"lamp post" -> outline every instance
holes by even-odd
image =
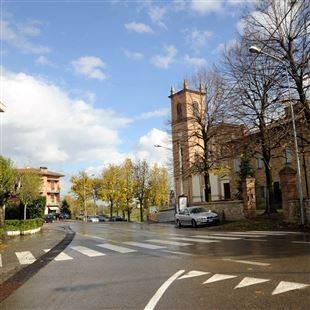
[[[294,141],[295,150],[296,156],[297,176],[298,180],[299,200],[301,216],[301,225],[305,224],[304,214],[303,197],[302,185],[301,176],[301,172],[299,154],[299,153],[296,128],[294,110],[291,98],[291,90],[289,78],[287,65],[284,63],[282,59],[274,55],[268,53],[264,51],[256,46],[252,46],[248,49],[251,53],[262,54],[266,56],[274,59],[278,61],[284,65],[286,73],[287,84],[288,88],[289,96],[289,103],[291,112]]]
[[[1,118],[0,123],[1,121],[0,127],[1,125],[0,132],[0,136],[1,134],[0,141],[0,156],[2,153],[2,116],[1,114]],[[0,100],[0,113],[5,112],[6,107]]]

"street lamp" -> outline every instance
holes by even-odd
[[[251,46],[248,50],[252,53],[265,55],[278,61],[283,64],[285,68],[287,81],[289,96],[289,101],[291,113],[293,130],[296,157],[297,175],[298,180],[299,200],[301,216],[301,225],[305,224],[304,216],[303,195],[302,189],[301,174],[298,145],[296,129],[295,120],[294,110],[291,98],[291,90],[288,72],[288,69],[286,63],[280,58],[274,55],[268,53],[264,51],[256,46]]]
[[[0,141],[0,156],[2,153],[2,116],[1,114],[1,118],[0,123],[1,121],[0,127],[1,125],[0,132],[0,136],[1,134]],[[0,100],[0,113],[5,112],[6,107]]]

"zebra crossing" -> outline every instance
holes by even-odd
[[[194,254],[179,251],[178,247],[189,247],[197,243],[200,244],[216,244],[222,242],[232,242],[240,240],[249,240],[258,241],[265,237],[272,236],[277,237],[287,235],[296,235],[300,233],[289,232],[256,231],[249,231],[247,232],[226,232],[220,233],[216,232],[206,235],[197,234],[188,236],[172,234],[165,239],[147,239],[142,242],[140,241],[107,242],[96,244],[89,248],[85,246],[78,245],[70,246],[64,250],[68,253],[62,252],[54,258],[54,262],[67,261],[71,261],[76,259],[76,255],[73,255],[74,252],[90,258],[99,257],[114,253],[123,254],[138,253],[136,252],[147,250],[159,251],[163,253],[168,253],[176,255],[190,256]],[[33,263],[41,255],[36,256],[29,251],[22,251],[20,252],[15,252],[16,259],[20,265],[28,265]],[[0,252],[0,268],[4,266],[5,262]],[[310,243],[306,241],[290,241],[293,243]],[[44,254],[51,250],[49,249],[43,249]],[[105,239],[101,238],[99,239],[102,241]]]

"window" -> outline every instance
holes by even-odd
[[[182,113],[182,105],[183,104],[179,103],[177,105],[177,119],[178,121],[182,120],[182,116],[183,118]]]
[[[193,102],[192,107],[193,116],[195,117],[199,117],[199,107],[197,102]]]
[[[240,159],[234,159],[234,172],[239,172],[240,170]]]
[[[285,149],[283,152],[285,160],[285,164],[289,164],[292,163],[292,153],[291,149]]]
[[[262,169],[263,167],[263,160],[261,156],[259,157],[257,157],[256,160],[256,168],[258,169]]]

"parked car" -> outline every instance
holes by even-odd
[[[125,221],[127,220],[120,216],[113,216],[109,218],[109,221]]]
[[[60,213],[59,215],[59,219],[69,219],[70,217],[68,213],[62,212],[64,213]]]
[[[44,217],[44,222],[47,223],[51,223],[55,221],[56,219],[55,215],[52,213],[48,214],[47,213]]]
[[[178,212],[175,216],[175,222],[177,227],[181,228],[181,227],[186,225],[190,225],[195,228],[198,226],[204,225],[208,225],[213,224],[218,225],[219,223],[219,215],[214,212],[212,212],[203,207],[188,207]]]
[[[94,216],[88,216],[87,219],[88,222],[93,222],[91,223],[99,222],[99,221],[98,217]]]
[[[103,215],[98,215],[97,217],[100,223],[101,222],[105,222],[109,220],[110,219]]]

